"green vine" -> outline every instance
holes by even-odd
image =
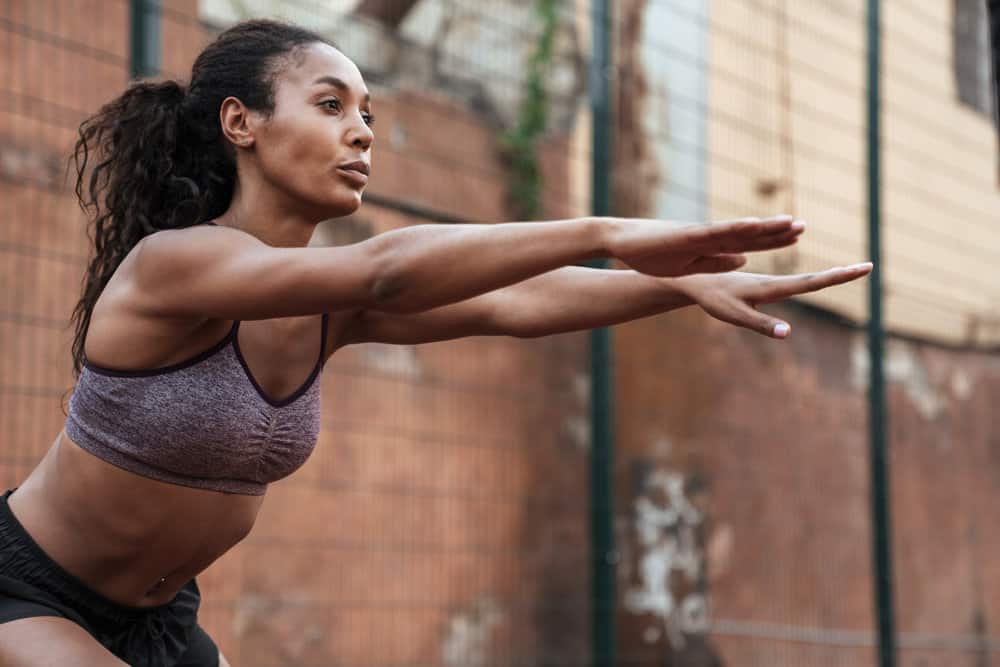
[[[542,176],[538,156],[537,145],[546,128],[548,111],[548,103],[545,79],[552,59],[555,34],[558,27],[556,5],[556,0],[536,0],[535,10],[543,26],[533,53],[528,61],[525,86],[525,95],[520,107],[515,126],[500,136],[501,152],[509,167],[508,202],[512,213],[519,219],[529,220],[537,217],[541,209]]]

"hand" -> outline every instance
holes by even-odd
[[[731,271],[745,265],[746,259],[742,253],[780,248],[795,244],[805,225],[788,214],[765,219],[750,218],[707,224],[688,224],[655,220],[617,219],[612,221],[608,244],[609,253],[636,271],[658,277],[680,276],[697,273],[718,273]]]
[[[781,320],[757,311],[756,307],[761,304],[772,303],[801,294],[848,282],[869,274],[873,266],[871,262],[842,267],[832,268],[822,272],[783,276],[775,276],[737,272],[716,275],[690,276],[678,279],[675,284],[707,313],[720,320],[750,329],[774,338],[786,338],[790,332],[790,326]]]

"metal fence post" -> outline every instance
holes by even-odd
[[[610,667],[615,664],[615,614],[616,608],[615,575],[616,564],[613,525],[614,428],[613,411],[612,336],[608,328],[591,331],[591,412],[592,456],[591,489],[592,577],[592,632],[593,666]],[[592,209],[595,216],[609,216],[611,205],[612,137],[609,72],[611,64],[610,0],[592,0],[592,54],[590,72],[590,99],[592,114]],[[606,267],[606,261],[602,260],[591,266]]]
[[[882,318],[881,206],[880,191],[881,186],[880,71],[881,62],[880,25],[880,0],[869,0],[867,18],[868,64],[868,185],[869,207],[869,254],[874,266],[869,282],[869,311],[868,334],[870,369],[869,410],[872,526],[873,533],[874,589],[879,641],[879,667],[894,667],[896,655],[892,576],[891,545],[890,484],[887,433],[887,414],[883,368],[884,335]]]
[[[160,7],[159,0],[130,0],[130,24],[131,28],[130,43],[130,78],[137,78],[153,76],[160,72]]]

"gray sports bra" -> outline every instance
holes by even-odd
[[[66,433],[81,447],[109,463],[145,477],[186,486],[247,495],[264,495],[267,484],[285,477],[303,465],[315,446],[320,427],[320,382],[328,325],[328,314],[322,314],[320,354],[313,371],[301,387],[285,399],[275,401],[265,394],[249,370],[238,343],[238,319],[225,338],[193,358],[167,367],[135,371],[113,370],[85,362],[69,405]]]

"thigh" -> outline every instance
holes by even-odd
[[[84,665],[96,667],[127,667],[126,663],[118,659],[80,626],[65,618],[54,616],[37,616],[15,620],[0,624],[0,665],[14,665],[26,667],[53,667],[61,665]]]
[[[192,629],[188,642],[188,646],[175,667],[224,667],[221,663],[219,650],[213,640],[199,624]]]

